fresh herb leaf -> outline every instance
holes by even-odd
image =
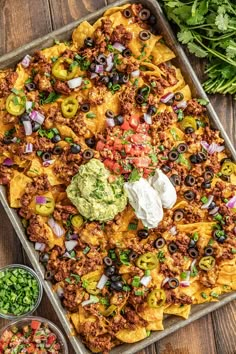
[[[86,118],[95,118],[96,116],[96,114],[92,112],[86,114]]]
[[[138,227],[137,223],[129,223],[128,228],[128,230],[137,230],[137,225]]]
[[[141,177],[141,175],[137,169],[135,168],[134,168],[129,177],[129,182],[134,182],[138,181]]]
[[[128,266],[129,264],[130,266],[129,258],[130,250],[122,251],[124,250],[120,251],[120,262],[123,264]]]

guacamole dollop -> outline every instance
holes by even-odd
[[[96,220],[101,222],[105,222],[113,219],[119,212],[123,211],[127,203],[127,199],[123,188],[124,182],[122,176],[117,177],[111,182],[108,180],[110,173],[105,167],[103,163],[96,159],[91,159],[87,164],[80,166],[78,173],[73,177],[71,182],[66,191],[68,197],[78,210],[80,214],[89,220]]]

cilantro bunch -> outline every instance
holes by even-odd
[[[198,57],[208,59],[208,65],[206,71],[208,75],[207,81],[203,85],[207,93],[236,94],[236,0],[161,0],[161,3],[167,15],[168,19],[178,25],[179,29],[177,36],[179,41],[187,46],[189,52]]]

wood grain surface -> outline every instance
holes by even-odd
[[[26,43],[85,15],[113,2],[112,0],[0,0],[0,55],[4,54]],[[202,318],[172,334],[137,354],[236,354],[236,300],[209,315]],[[0,267],[12,263],[22,263],[30,265],[29,261],[25,255],[8,218],[2,207],[0,210],[0,220],[1,224],[0,233]],[[230,97],[226,97],[215,95],[210,98],[229,136],[236,146],[236,102]],[[56,314],[53,310],[45,294],[43,300],[36,314],[46,317],[54,322],[61,328]],[[191,62],[199,78],[202,80],[203,76],[204,68],[198,59],[190,57]],[[76,354],[70,345],[69,344],[69,354]],[[8,322],[0,319],[0,328]]]

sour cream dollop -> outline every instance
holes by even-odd
[[[156,169],[154,176],[149,179],[149,182],[154,189],[155,189],[159,196],[161,200],[162,204],[163,207],[168,209],[172,208],[175,203],[176,203],[177,197],[176,191],[174,187],[167,176],[159,169]]]
[[[134,182],[127,182],[123,185],[128,197],[129,202],[134,209],[136,214],[137,218],[141,220],[144,226],[149,228],[153,228],[157,227],[159,223],[163,218],[163,212],[161,200],[156,190],[152,187],[148,181],[141,177],[138,181]]]

